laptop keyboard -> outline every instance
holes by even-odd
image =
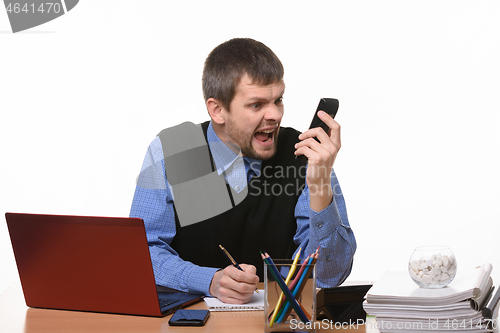
[[[168,306],[175,303],[179,301],[178,299],[159,299],[160,307],[161,308]]]

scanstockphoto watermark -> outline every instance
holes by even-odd
[[[487,328],[492,329],[498,329],[498,319],[492,319],[483,318],[479,319],[460,320],[456,319],[429,319],[426,321],[388,321],[384,320],[366,321],[363,319],[358,319],[355,321],[350,320],[347,322],[336,322],[326,319],[319,321],[304,323],[297,319],[290,320],[290,329],[305,329],[309,330],[316,329],[357,329],[363,325],[367,329],[375,329],[380,331],[391,330],[407,330],[412,331],[417,330],[436,331],[471,330],[478,329],[483,330]]]
[[[329,329],[356,329],[360,326],[365,324],[365,320],[359,319],[355,321],[349,320],[349,322],[336,322],[331,320],[325,319],[321,321],[313,321],[306,323],[304,323],[298,319],[290,319],[290,328],[294,330],[300,330],[304,329],[308,330]]]
[[[296,165],[279,166],[272,166],[268,165],[263,167],[257,174],[258,176],[262,175],[267,178],[296,178],[300,177],[304,178],[308,174],[312,177],[317,178],[326,177],[330,177],[332,174],[332,167],[324,166],[319,166],[309,167],[308,165],[294,166]],[[249,164],[252,169],[257,170],[259,169],[260,162],[252,162]]]
[[[258,177],[248,184],[252,190],[248,192],[254,196],[279,196],[283,195],[290,196],[296,196],[301,194],[304,189],[305,185],[301,180],[306,178],[307,172],[311,178],[318,178],[327,179],[327,181],[323,181],[319,184],[312,184],[308,186],[309,194],[312,195],[332,191],[334,195],[342,195],[339,183],[332,184],[331,177],[336,177],[331,168],[321,166],[310,168],[304,165],[299,167],[293,166],[264,166],[261,171],[257,175]],[[290,180],[283,183],[272,183],[267,179],[286,179]]]

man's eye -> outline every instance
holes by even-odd
[[[279,104],[283,103],[283,97],[279,97],[281,98],[276,99],[275,104]]]
[[[259,103],[254,103],[253,105],[252,103],[250,107],[256,109],[260,107],[262,105]]]

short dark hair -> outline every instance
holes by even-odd
[[[222,106],[229,110],[229,106],[234,96],[236,86],[246,72],[254,84],[265,85],[281,81],[284,75],[284,69],[282,63],[272,50],[261,42],[248,38],[235,38],[221,44],[211,51],[205,62],[202,79],[202,85],[205,102],[210,98],[214,98],[220,102]]]

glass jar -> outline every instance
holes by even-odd
[[[442,288],[449,284],[452,281],[456,274],[457,268],[457,261],[452,251],[448,246],[436,245],[431,245],[427,246],[422,246],[415,248],[410,258],[408,265],[408,269],[411,277],[416,284],[423,288]]]

